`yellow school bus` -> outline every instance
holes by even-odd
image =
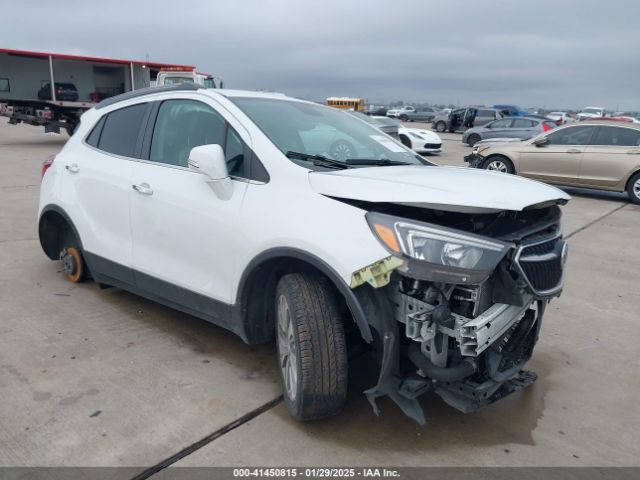
[[[342,109],[352,110],[357,111],[365,111],[365,99],[361,98],[335,97],[330,97],[326,99],[327,105],[335,108]]]

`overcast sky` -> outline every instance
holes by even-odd
[[[410,102],[473,104],[515,103],[523,107],[576,108],[591,105],[624,110],[640,110],[639,90],[640,68],[639,40],[640,2],[633,0],[395,0],[237,0],[129,1],[113,0],[3,0],[0,47],[144,60],[148,53],[150,60],[195,65],[201,70],[221,76],[229,88],[274,90],[317,101],[328,96],[359,96],[376,103],[403,100]]]

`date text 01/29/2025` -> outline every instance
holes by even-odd
[[[267,478],[293,478],[297,477],[306,478],[355,478],[359,477],[372,478],[397,478],[401,475],[397,470],[384,468],[330,468],[326,467],[314,468],[297,468],[293,467],[279,468],[239,468],[233,469],[233,478],[248,477]]]

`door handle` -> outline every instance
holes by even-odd
[[[76,174],[74,173],[78,173],[80,169],[76,163],[74,163],[70,165],[65,165],[65,169],[71,173]]]
[[[143,195],[151,195],[153,194],[153,190],[148,183],[143,183],[136,185],[137,184],[132,185],[132,188],[137,192]]]
[[[570,149],[566,151],[566,153],[575,154],[582,153],[582,151],[578,149]]]

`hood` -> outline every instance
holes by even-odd
[[[441,143],[441,138],[434,132],[428,130],[403,127],[401,127],[397,130],[401,133],[404,132],[408,133],[413,132],[421,136],[430,143]]]
[[[371,202],[392,203],[448,211],[476,213],[488,213],[506,210],[519,211],[534,205],[553,203],[565,204],[571,198],[566,193],[552,186],[513,175],[463,167],[416,166],[397,166],[356,168],[327,172],[310,172],[309,177],[311,187],[320,194],[333,197]]]
[[[495,137],[497,138],[492,138],[479,141],[475,143],[474,147],[498,143],[522,143],[526,140],[510,137]]]

